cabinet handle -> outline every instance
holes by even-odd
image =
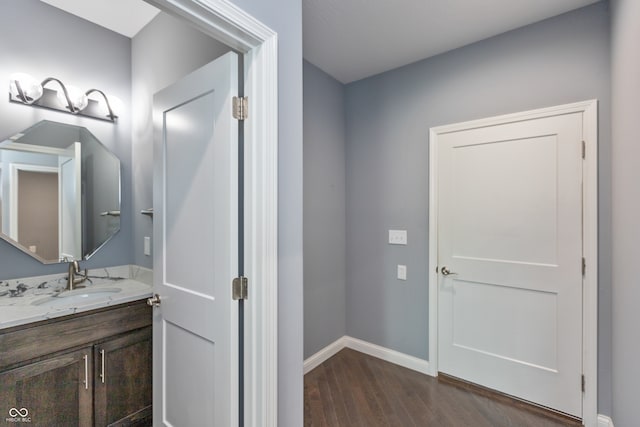
[[[88,391],[88,355],[85,354],[83,358],[84,360],[85,379],[84,382],[86,391],[87,389]]]
[[[105,383],[105,350],[103,349],[100,350],[101,358],[101,370],[100,377],[103,384]]]

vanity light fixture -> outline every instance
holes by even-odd
[[[104,92],[98,89],[91,89],[85,92],[74,86],[66,85],[57,78],[49,77],[40,82],[28,74],[22,73],[15,73],[10,78],[10,102],[18,103],[66,112],[77,115],[113,122],[117,120],[117,106],[122,103],[114,97],[110,99]],[[57,89],[45,86],[57,86]]]

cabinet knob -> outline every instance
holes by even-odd
[[[150,306],[154,307],[158,307],[161,303],[161,299],[159,295],[158,294],[154,294],[153,296],[147,299],[147,304]]]

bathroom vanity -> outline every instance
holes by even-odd
[[[151,426],[152,376],[151,308],[147,305],[146,298],[151,295],[150,271],[131,266],[124,266],[119,268],[90,271],[88,275],[92,283],[86,287],[69,292],[64,290],[65,277],[41,277],[0,282],[0,395],[0,425],[16,425],[16,418],[35,426]]]
[[[83,271],[79,264],[91,258],[119,232],[121,208],[121,165],[119,159],[86,127],[43,120],[0,142],[0,238],[18,250],[44,264],[67,263],[69,273],[7,280],[0,276],[0,426],[30,425],[48,427],[89,426],[151,426],[152,410],[152,310],[145,301],[152,293],[152,271],[141,267],[128,265]]]

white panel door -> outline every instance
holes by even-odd
[[[238,123],[232,116],[232,97],[237,94],[238,56],[231,52],[192,73],[154,96],[154,122],[155,130],[154,153],[154,290],[161,302],[154,311],[153,330],[154,356],[154,425],[181,427],[228,427],[238,425],[239,392],[238,367],[238,318],[237,303],[232,300],[231,283],[238,270],[238,183]]]
[[[438,187],[439,343],[439,371],[579,417],[582,413],[581,375],[582,371],[582,113],[575,113],[453,132],[439,136]]]

